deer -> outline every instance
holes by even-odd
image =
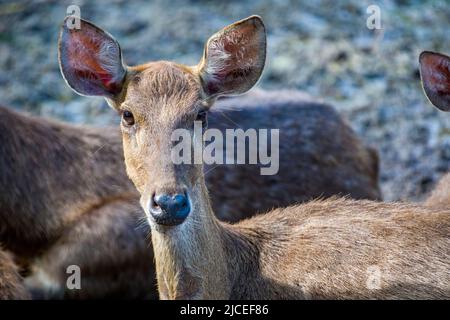
[[[154,277],[153,255],[147,242],[149,228],[141,222],[144,214],[138,202],[137,191],[126,176],[121,140],[117,128],[100,128],[78,126],[16,112],[0,106],[0,239],[15,256],[25,271],[25,284],[35,298],[71,298],[77,299],[100,298],[157,298],[156,285],[153,281]],[[221,220],[236,221],[279,204],[305,201],[310,198],[341,193],[357,198],[378,199],[380,195],[377,180],[378,169],[376,153],[362,144],[353,132],[330,106],[304,103],[308,99],[297,92],[286,92],[285,98],[275,97],[273,93],[257,92],[240,100],[231,99],[222,101],[223,108],[210,116],[210,127],[224,128],[223,119],[233,126],[249,127],[259,121],[261,127],[269,121],[286,121],[273,116],[291,108],[299,108],[298,119],[310,123],[301,130],[294,131],[300,136],[313,135],[322,143],[297,145],[293,139],[289,150],[293,156],[302,159],[301,163],[281,162],[279,175],[275,177],[258,176],[256,166],[217,167],[208,174],[208,185],[218,191],[211,192],[217,199],[216,211]],[[74,264],[80,266],[82,273],[82,290],[70,290],[66,289],[67,267]],[[269,100],[272,112],[259,113],[257,119],[248,112],[232,109],[237,105],[265,110],[257,105],[266,105]],[[252,177],[257,185],[242,189],[235,188],[245,176]],[[248,201],[239,201],[240,211],[234,214],[226,211],[242,194]],[[320,160],[315,156],[327,149],[331,159]],[[266,179],[275,179],[278,188],[267,189]],[[334,141],[354,142],[346,148],[341,148]],[[328,182],[334,174],[343,178],[336,183]],[[297,166],[297,179],[292,176],[292,165]],[[258,193],[266,197],[259,201]],[[295,194],[291,197],[286,196],[289,191]]]
[[[34,299],[149,298],[156,298],[155,290],[151,290],[154,271],[152,252],[148,250],[148,228],[140,222],[142,215],[135,188],[126,177],[119,134],[115,128],[93,128],[85,126],[76,126],[49,119],[22,114],[4,107],[0,108],[0,242],[15,258],[24,277],[24,284]],[[66,285],[67,270],[72,264],[81,268],[81,290],[69,290]],[[144,290],[141,283],[147,283]]]
[[[30,296],[24,285],[23,280],[18,271],[18,267],[15,263],[12,256],[7,252],[0,247],[0,300],[26,300],[30,298]]]
[[[436,186],[432,191],[425,201],[425,205],[432,206],[437,206],[446,208],[450,208],[450,174],[448,173],[441,178]]]
[[[192,133],[196,120],[203,123],[218,97],[243,94],[252,88],[261,76],[266,57],[266,35],[264,23],[259,16],[251,16],[226,27],[209,38],[199,64],[192,66],[166,61],[158,61],[136,66],[125,66],[118,42],[110,35],[83,19],[79,31],[63,26],[60,37],[60,66],[67,84],[80,95],[101,95],[121,116],[121,128],[126,171],[140,194],[140,202],[150,226],[159,297],[163,299],[279,299],[450,298],[450,211],[412,204],[358,200],[338,196],[275,209],[236,223],[223,222],[216,218],[208,192],[202,163],[173,163],[171,155],[173,143],[171,136],[175,129],[184,129]]]
[[[154,276],[153,255],[147,244],[148,227],[141,223],[143,212],[137,200],[137,191],[126,176],[119,133],[116,128],[98,128],[78,126],[16,112],[4,107],[0,107],[0,233],[0,238],[25,269],[25,283],[35,298],[157,298],[156,290],[150,290]],[[215,168],[208,176],[208,184],[217,190],[214,194],[220,199],[216,211],[222,220],[236,221],[284,202],[304,201],[311,197],[343,193],[356,197],[379,198],[377,162],[376,154],[357,140],[354,134],[331,107],[309,104],[300,109],[299,119],[314,124],[297,131],[299,135],[310,134],[323,138],[321,144],[296,146],[292,143],[290,151],[305,160],[299,165],[298,178],[293,179],[287,162],[282,162],[280,166],[281,176],[275,176],[278,186],[270,192],[265,186],[264,177],[256,174],[258,167],[238,166],[234,168]],[[283,100],[270,93],[260,92],[240,102],[231,99],[223,102],[223,110],[210,117],[210,126],[220,128],[219,119],[225,119],[229,124],[249,127],[253,118],[239,117],[239,111],[228,106],[246,103],[245,107],[251,108],[258,104],[267,104],[267,99],[271,100],[273,110],[280,110],[298,107],[298,102],[291,100],[299,93],[291,92]],[[74,264],[81,267],[83,280],[81,290],[66,290],[67,267]],[[257,186],[236,191],[235,187],[245,175],[261,180]],[[226,212],[226,208],[241,195],[247,196],[248,201],[241,201],[239,215]],[[336,162],[316,160],[315,155],[323,149],[329,150]],[[353,141],[353,145],[345,150],[343,157],[333,139]],[[327,182],[333,174],[339,174],[345,182],[333,184]],[[315,172],[307,169],[319,166],[320,177],[314,181]],[[262,201],[256,201],[258,193],[264,194],[268,194]],[[259,116],[261,124],[271,116],[268,111],[265,117]],[[282,190],[298,193],[288,198]],[[307,191],[307,184],[314,183],[316,187]],[[324,122],[330,128],[326,133],[322,128]],[[325,119],[325,111],[334,115]]]
[[[423,88],[426,96],[432,104],[440,110],[446,112],[450,112],[450,57],[440,53],[425,51],[420,54],[419,58],[420,72]],[[442,178],[426,200],[425,204],[429,206],[437,206],[450,208],[450,174],[447,174]]]
[[[34,298],[74,298],[78,299],[101,298],[157,298],[152,250],[147,241],[149,226],[141,221],[145,215],[139,203],[139,194],[126,175],[120,133],[116,127],[101,128],[78,126],[16,112],[0,106],[0,217],[0,239],[15,256],[24,271],[25,283]],[[362,143],[350,127],[331,106],[318,102],[302,93],[291,90],[270,92],[259,90],[244,96],[219,100],[208,116],[209,127],[223,131],[228,127],[248,128],[273,126],[291,128],[281,135],[282,147],[287,159],[280,162],[279,174],[272,176],[259,176],[259,166],[243,165],[205,168],[207,182],[214,200],[214,210],[220,220],[235,222],[276,207],[285,206],[319,197],[327,198],[337,194],[349,196],[356,199],[381,199],[378,183],[378,156],[376,151]],[[82,272],[82,290],[70,290],[66,289],[67,269],[71,265],[78,265]],[[252,179],[252,185],[240,186],[244,179]],[[86,30],[100,30],[89,26]]]
[[[139,204],[137,191],[126,175],[119,129],[112,127],[101,128],[79,126],[17,112],[0,106],[0,215],[0,239],[21,265],[27,288],[37,299],[144,298],[157,299],[152,250],[147,242],[149,227],[142,223],[143,212]],[[279,174],[275,176],[259,176],[257,166],[222,166],[214,168],[207,174],[208,185],[215,200],[215,211],[220,219],[233,222],[277,206],[306,201],[311,198],[345,194],[355,198],[377,199],[381,197],[378,186],[378,158],[375,150],[365,146],[332,107],[312,101],[300,92],[286,91],[281,95],[271,92],[259,91],[247,96],[219,101],[216,110],[209,115],[209,126],[223,131],[228,126],[247,128],[254,126],[266,127],[272,122],[279,126],[292,125],[292,120],[306,123],[299,129],[292,128],[292,137],[281,135],[287,154],[299,161],[281,161]],[[67,269],[71,265],[79,266],[82,272],[82,290],[70,290],[66,289]],[[254,185],[243,188],[236,188],[245,177],[252,179]],[[282,116],[292,109],[297,111],[295,117]],[[232,204],[239,207],[239,211],[228,212]],[[317,156],[326,151],[329,156],[324,160]],[[312,144],[307,142],[308,137],[319,142]],[[275,182],[277,187],[269,186],[269,181]],[[339,177],[334,183],[333,175]]]

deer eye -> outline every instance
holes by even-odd
[[[125,126],[133,126],[135,122],[133,114],[129,111],[125,110],[122,114],[122,121]]]

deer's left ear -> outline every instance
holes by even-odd
[[[205,92],[208,97],[216,97],[220,95],[232,95],[244,93],[253,87],[261,76],[264,67],[266,54],[266,36],[264,24],[259,16],[252,16],[237,22],[223,29],[211,37],[208,41],[205,47],[203,58],[198,66],[198,70],[202,83]]]
[[[441,110],[449,112],[450,110],[450,57],[440,54],[426,51],[421,53],[419,60],[420,64],[420,72],[424,90],[431,103]]]

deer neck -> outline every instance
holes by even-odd
[[[181,225],[168,228],[156,226],[152,229],[152,239],[155,256],[159,294],[161,299],[226,299],[230,294],[229,268],[227,264],[227,255],[224,245],[223,228],[220,222],[215,218],[209,199],[204,180],[193,188],[192,197],[193,201],[191,214]]]

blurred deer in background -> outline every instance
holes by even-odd
[[[138,193],[126,175],[123,161],[121,140],[117,129],[76,126],[22,114],[0,107],[0,241],[13,252],[21,264],[29,269],[26,284],[37,298],[97,298],[101,297],[130,298],[155,297],[156,291],[151,290],[154,277],[152,251],[148,249],[149,226],[139,221],[144,215],[138,203]],[[316,102],[300,92],[286,90],[272,92],[256,91],[242,97],[219,100],[209,116],[209,126],[223,131],[227,128],[284,128],[280,136],[282,157],[278,174],[274,176],[260,176],[258,165],[221,166],[206,168],[207,183],[210,189],[215,211],[220,219],[234,222],[271,208],[339,194],[359,199],[381,199],[378,184],[378,157],[374,150],[363,145],[351,129],[330,106]],[[69,265],[79,265],[82,272],[82,290],[67,290],[65,284],[67,277],[66,270]],[[90,24],[83,31],[104,33]],[[252,181],[243,186],[242,181]]]
[[[123,163],[122,148],[118,131],[111,128],[98,128],[78,127],[50,120],[28,116],[0,107],[0,242],[15,255],[19,263],[27,269],[25,282],[35,298],[127,298],[156,297],[151,290],[153,269],[152,252],[148,250],[148,228],[138,227],[142,212],[138,205],[137,196],[134,186],[127,179]],[[67,268],[71,265],[80,266],[82,273],[82,290],[66,290]],[[140,290],[144,281],[147,285],[146,290]]]
[[[127,173],[140,193],[140,202],[151,226],[159,293],[163,299],[224,299],[385,298],[450,298],[450,211],[397,203],[389,204],[360,200],[338,199],[320,200],[276,210],[233,224],[222,222],[215,217],[206,186],[202,164],[174,164],[171,157],[171,135],[174,130],[182,128],[192,133],[195,120],[205,122],[205,116],[218,96],[246,92],[258,81],[264,65],[266,42],[264,25],[259,17],[252,16],[223,29],[208,40],[201,63],[192,67],[164,61],[150,63],[135,67],[123,66],[119,44],[109,35],[83,20],[79,31],[63,27],[60,49],[61,67],[69,85],[81,95],[104,95],[110,105],[122,115],[121,127]],[[375,286],[371,286],[372,269],[380,271]],[[229,209],[233,210],[239,203],[231,203]],[[296,117],[293,110],[288,117]]]
[[[12,257],[0,247],[0,300],[10,300],[12,299],[17,300],[28,299],[31,297],[25,288],[22,279],[18,272],[18,268],[14,261]]]
[[[426,95],[429,99],[431,103],[439,109],[445,112],[450,112],[450,57],[443,54],[426,51],[421,54],[419,59],[420,67],[420,71],[423,87]],[[425,202],[426,205],[431,206],[437,206],[450,208],[450,174],[448,174],[443,177],[434,190]]]

